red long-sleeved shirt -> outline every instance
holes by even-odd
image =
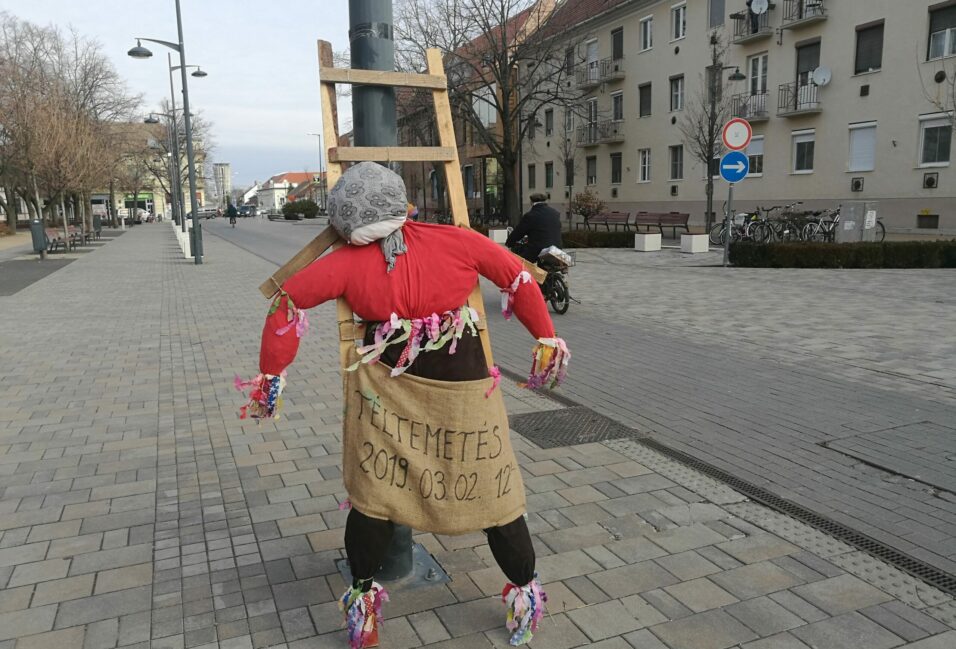
[[[394,269],[389,274],[380,246],[376,243],[364,246],[344,246],[317,260],[285,282],[283,287],[298,309],[309,309],[337,297],[345,297],[356,314],[366,321],[387,321],[393,313],[402,318],[421,318],[455,309],[465,304],[480,274],[501,288],[509,288],[524,268],[519,259],[486,237],[466,228],[408,222],[402,227],[408,252],[397,257]],[[288,323],[287,301],[281,300],[279,308],[265,320],[260,355],[260,372],[276,376],[294,360],[299,344],[294,328],[280,337],[274,332]],[[549,338],[556,335],[539,286],[532,281],[520,283],[515,295],[514,314],[535,338]]]

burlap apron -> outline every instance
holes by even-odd
[[[407,375],[391,378],[388,367],[380,363],[360,365],[358,369],[344,374],[343,477],[351,502],[361,512],[372,517],[386,519],[423,531],[445,534],[460,534],[509,523],[525,513],[525,491],[510,441],[508,423],[500,388],[485,396],[493,380],[442,381]],[[351,363],[359,357],[352,346]]]

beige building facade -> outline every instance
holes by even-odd
[[[712,33],[727,44],[722,90],[732,113],[750,119],[755,137],[747,152],[752,174],[735,188],[735,205],[741,209],[803,201],[803,208],[822,209],[853,200],[875,201],[889,233],[956,235],[956,177],[952,165],[953,99],[945,99],[956,71],[956,2],[914,0],[772,0],[766,13],[754,14],[745,0],[629,0],[596,3],[585,0],[566,0],[594,5],[594,12],[566,32],[575,44],[576,84],[587,95],[568,122],[559,107],[536,117],[543,126],[523,149],[523,195],[546,190],[555,206],[567,206],[566,132],[573,140],[574,194],[590,186],[614,211],[688,211],[694,225],[705,221],[705,168],[694,156],[680,129],[681,120],[706,91],[705,74],[710,61]],[[727,182],[715,182],[715,209],[719,212],[727,194]],[[736,68],[747,78],[742,81],[727,81]]]

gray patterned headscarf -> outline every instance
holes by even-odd
[[[406,189],[400,176],[386,167],[373,162],[362,162],[348,169],[333,187],[328,198],[328,212],[331,224],[342,238],[354,245],[365,245],[378,240],[387,263],[387,270],[392,271],[397,255],[404,254],[407,250],[401,228],[405,221],[407,213]]]

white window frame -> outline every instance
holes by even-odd
[[[472,94],[473,100],[473,109],[480,122],[485,126],[489,126],[497,122],[497,112],[495,103],[496,87],[495,82],[488,85],[480,87]]]
[[[815,129],[806,129],[791,132],[791,173],[795,175],[805,175],[814,173],[815,169],[816,154],[815,147]],[[811,140],[814,144],[814,154],[813,167],[809,169],[804,169],[798,170],[796,166],[797,162],[797,150],[798,144],[807,142]]]
[[[679,41],[686,37],[687,27],[687,3],[683,2],[672,6],[670,11],[671,19],[671,42]]]
[[[651,173],[652,157],[650,148],[638,149],[638,167],[639,171],[638,176],[638,184],[650,183],[652,178]]]
[[[950,160],[945,162],[923,162],[925,132],[927,128],[932,128],[950,125],[952,129],[953,120],[951,113],[936,113],[932,114],[919,116],[920,125],[919,146],[917,154],[918,158],[918,168],[940,168],[950,166],[952,159],[952,132],[956,129],[951,130]]]
[[[638,85],[638,103],[637,112],[639,120],[640,119],[653,117],[653,87],[651,82]],[[641,94],[642,88],[648,88],[651,93],[649,104],[649,112],[645,115],[641,113]]]
[[[684,75],[676,75],[669,79],[670,112],[678,112],[684,110],[685,90],[685,79]],[[676,96],[678,100],[675,108],[675,83],[676,82],[678,91]]]
[[[545,189],[552,189],[554,184],[554,162],[546,162],[544,166],[545,172]],[[549,168],[550,170],[550,184],[549,181]]]
[[[683,144],[678,145],[672,145],[668,147],[669,159],[668,161],[669,165],[669,181],[674,182],[683,181],[685,174],[684,166],[685,162],[685,149]],[[674,167],[674,151],[679,148],[681,153],[680,167],[681,175],[678,177],[674,177],[673,173]]]
[[[767,94],[769,87],[769,77],[768,73],[769,63],[769,55],[767,51],[748,57],[747,62],[747,91],[751,96],[763,94]],[[759,61],[759,70],[758,92],[754,91],[754,76],[753,63]]]
[[[596,154],[591,156],[586,156],[585,161],[585,166],[586,186],[595,186],[597,183],[597,172],[598,174],[597,165],[597,158]],[[588,168],[590,160],[594,160],[594,175],[590,177]]]
[[[640,52],[645,52],[651,50],[653,47],[653,17],[652,15],[646,16],[640,20]]]
[[[572,133],[574,128],[574,113],[569,107],[565,109],[564,115],[564,119],[565,129],[568,134]]]
[[[758,178],[763,176],[763,168],[765,153],[765,135],[757,135],[753,136],[749,145],[744,151],[744,154],[747,155],[751,168],[753,168],[751,158],[758,155],[762,158],[761,171],[752,173],[748,171],[747,178]],[[759,143],[760,153],[751,153],[751,148]]]
[[[611,185],[614,186],[622,184],[624,176],[623,153],[619,152],[616,152],[609,155],[610,163],[610,177]],[[615,155],[620,162],[619,173],[619,178],[616,182],[614,179],[614,163]]]
[[[545,136],[552,136],[554,131],[554,110],[550,108],[544,111],[545,119]],[[549,116],[550,114],[550,127],[548,126]]]
[[[531,163],[527,165],[527,185],[528,189],[536,189],[536,163]]]
[[[875,171],[876,164],[877,130],[878,123],[874,121],[867,122],[855,123],[849,125],[848,160],[847,171],[857,173]],[[861,132],[864,131],[872,131],[873,135],[872,162],[868,168],[857,168],[853,166],[854,154],[853,145],[855,132]]]
[[[953,27],[929,34],[929,54],[928,61],[940,60],[954,56],[956,56],[956,27]],[[943,47],[942,54],[932,56],[932,44],[934,37],[942,34],[943,40]]]

